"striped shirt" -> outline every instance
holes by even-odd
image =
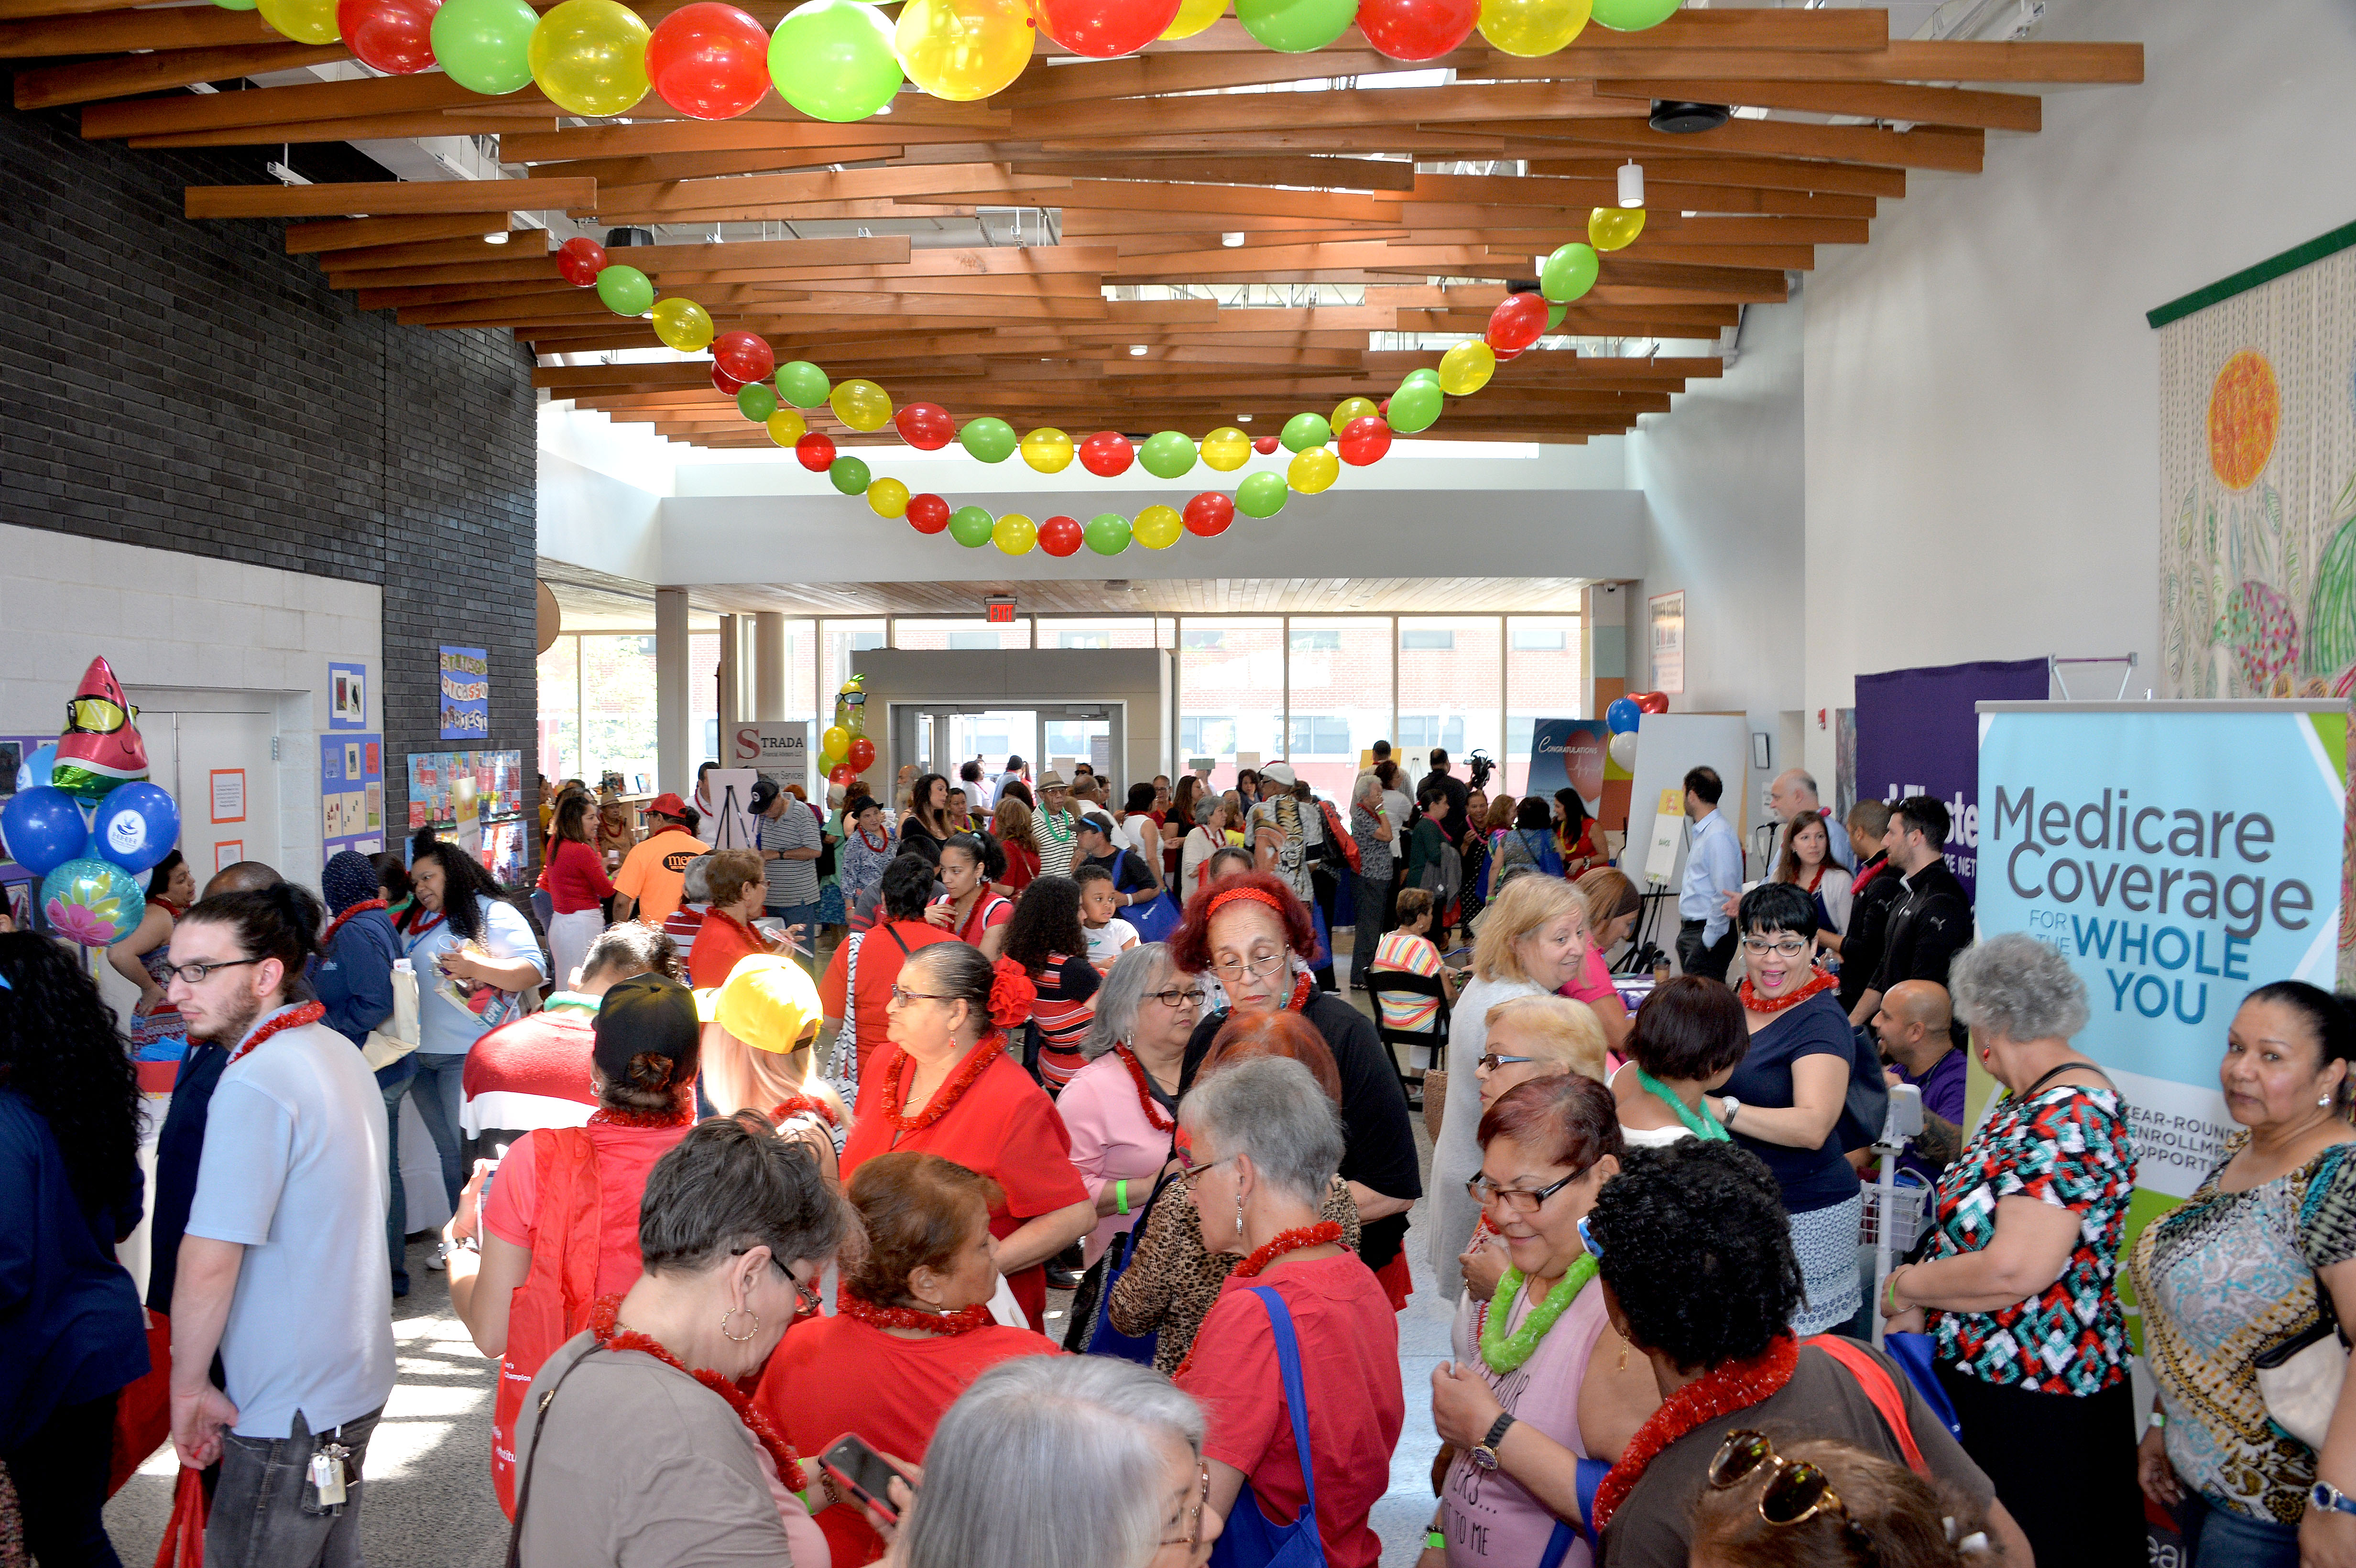
[[[1066,956],[1051,955],[1048,966],[1034,976],[1037,993],[1032,1021],[1033,1041],[1040,1078],[1050,1093],[1055,1093],[1085,1065],[1079,1050],[1089,1029],[1093,1010],[1087,1006],[1100,985],[1098,975],[1084,955]]]
[[[1390,971],[1425,976],[1439,976],[1440,969],[1440,956],[1434,944],[1425,936],[1397,930],[1383,934],[1371,966],[1374,971]],[[1430,1032],[1438,1011],[1440,998],[1420,997],[1396,999],[1387,996],[1378,998],[1385,1025],[1394,1029]]]

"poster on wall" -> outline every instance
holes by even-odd
[[[439,693],[440,717],[439,738],[445,740],[479,740],[487,738],[488,726],[487,680],[487,654],[486,648],[444,645],[439,648]]]
[[[806,720],[744,722],[732,727],[725,763],[731,767],[749,769],[780,785],[794,784],[809,789],[809,721]]]
[[[1685,691],[1685,592],[1681,590],[1648,598],[1648,642],[1652,690],[1676,695]]]
[[[1854,774],[1857,797],[1891,802],[1926,793],[1946,805],[1951,824],[1944,856],[1969,896],[1975,884],[1984,818],[1978,805],[1979,702],[2042,699],[2050,688],[2046,660],[1992,661],[1881,672],[1857,677],[1854,718]]]
[[[1565,787],[1576,788],[1590,817],[1601,812],[1610,732],[1607,725],[1600,720],[1539,719],[1534,720],[1526,793],[1550,798],[1557,791]]]
[[[320,737],[321,840],[323,859],[347,848],[371,855],[381,851],[385,843],[380,737],[332,732]]]
[[[366,667],[357,663],[330,662],[328,668],[328,729],[338,731],[364,730],[367,723]]]

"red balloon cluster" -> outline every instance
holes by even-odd
[[[1280,443],[1280,436],[1269,435],[1256,439],[1253,443],[1254,451],[1264,455],[1272,453],[1278,450]]]
[[[837,455],[835,444],[830,437],[820,432],[808,432],[798,440],[794,448],[797,460],[808,470],[814,473],[825,473],[832,466]]]
[[[1371,464],[1384,456],[1391,445],[1392,432],[1386,421],[1372,415],[1352,421],[1342,432],[1337,443],[1337,453],[1344,462],[1359,466]]]
[[[341,38],[358,59],[374,69],[388,74],[414,74],[435,64],[430,36],[432,21],[443,0],[337,0],[337,19]]]
[[[863,735],[852,741],[847,751],[847,763],[855,774],[863,773],[874,763],[875,749],[872,741]]]
[[[715,0],[699,0],[668,15],[654,28],[645,49],[645,69],[654,91],[669,106],[691,118],[719,121],[741,115],[756,104],[771,85],[766,60],[770,39],[759,22],[740,9]],[[412,4],[418,0],[340,0],[343,5]]]
[[[931,451],[943,449],[955,437],[955,423],[948,412],[938,405],[927,402],[915,402],[900,408],[894,415],[894,425],[907,444],[921,450]]]
[[[739,379],[729,374],[726,369],[715,361],[711,378],[715,388],[724,394],[732,398],[745,386],[750,384],[749,379]]]
[[[1119,432],[1105,431],[1093,433],[1082,443],[1079,452],[1080,461],[1089,472],[1103,477],[1118,476],[1130,468],[1135,452],[1128,439]]]
[[[1233,500],[1223,493],[1214,491],[1198,494],[1185,504],[1181,515],[1183,527],[1197,537],[1214,537],[1222,532],[1232,523],[1236,511]]]
[[[742,384],[767,379],[775,368],[774,354],[769,345],[758,334],[739,330],[723,334],[714,338],[712,346],[714,365]]]
[[[568,283],[580,287],[594,286],[598,273],[609,263],[604,248],[592,240],[577,237],[563,242],[554,254],[561,273]]]
[[[828,775],[830,784],[847,787],[858,780],[860,773],[846,761],[832,770]]]
[[[1077,519],[1069,516],[1058,515],[1044,518],[1037,527],[1037,545],[1049,555],[1060,558],[1069,557],[1079,549],[1084,540],[1084,528]]]
[[[1387,58],[1406,61],[1426,61],[1447,54],[1465,41],[1479,17],[1479,0],[1362,0],[1355,19],[1369,44]]]
[[[1181,0],[1034,0],[1033,9],[1040,29],[1058,43],[1078,54],[1098,59],[1109,59],[1137,51],[1166,31],[1176,16]]]
[[[934,535],[945,531],[952,511],[944,498],[933,493],[921,493],[910,497],[905,513],[907,520],[920,533]],[[1043,524],[1040,539],[1044,541],[1046,530]]]
[[[1484,337],[1490,347],[1502,358],[1528,347],[1542,335],[1548,312],[1547,303],[1539,293],[1512,293],[1494,309]]]

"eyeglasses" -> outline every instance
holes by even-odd
[[[1475,1202],[1485,1208],[1494,1203],[1515,1212],[1526,1214],[1535,1213],[1550,1198],[1585,1175],[1589,1168],[1584,1168],[1538,1189],[1520,1189],[1501,1188],[1483,1172],[1467,1180],[1466,1190]]]
[[[956,998],[943,995],[914,992],[894,985],[890,991],[890,1006],[904,1007],[916,1000],[944,1000]]]
[[[200,962],[177,965],[166,965],[166,973],[168,977],[177,978],[190,986],[201,984],[214,972],[227,968],[258,964],[264,960],[256,956],[231,961]]]
[[[1871,1552],[1872,1543],[1869,1534],[1849,1516],[1825,1472],[1811,1464],[1781,1458],[1764,1435],[1752,1429],[1730,1433],[1713,1458],[1707,1473],[1709,1484],[1715,1490],[1737,1487],[1764,1466],[1772,1466],[1757,1506],[1762,1519],[1772,1526],[1792,1527],[1825,1512],[1839,1517],[1845,1529]]]
[[[796,1319],[820,1315],[824,1302],[811,1282],[806,1282],[793,1273],[790,1267],[777,1262],[773,1253],[770,1264],[785,1276],[795,1291],[797,1298]],[[731,1256],[744,1256],[750,1248],[731,1249]]]
[[[1283,951],[1246,961],[1228,960],[1215,963],[1212,967],[1226,981],[1236,982],[1248,976],[1255,978],[1267,976],[1281,968],[1289,955]]]
[[[1163,1539],[1158,1544],[1196,1547],[1201,1544],[1203,1514],[1207,1507],[1211,1480],[1206,1463],[1198,1457],[1197,1463],[1200,1478],[1200,1494],[1193,1505],[1182,1505],[1181,1510],[1186,1520],[1186,1533],[1180,1537]]]
[[[1487,1052],[1476,1060],[1476,1070],[1483,1070],[1493,1072],[1504,1065],[1531,1062],[1537,1059],[1531,1056],[1501,1054],[1496,1052]]]
[[[1789,938],[1772,942],[1747,937],[1740,943],[1745,952],[1753,957],[1763,957],[1770,954],[1785,958],[1796,958],[1808,951],[1809,944],[1805,939]]]
[[[1577,1223],[1577,1233],[1583,1248],[1589,1255],[1600,1261],[1603,1252],[1599,1243],[1592,1236],[1590,1225],[1590,1216],[1582,1216]]]
[[[1199,987],[1182,989],[1168,989],[1150,994],[1151,999],[1172,1009],[1199,1005],[1205,999],[1205,992]]]
[[[1220,1166],[1228,1163],[1237,1157],[1230,1157],[1199,1165],[1193,1163],[1189,1151],[1182,1149],[1178,1152],[1183,1169],[1178,1178],[1179,1184],[1190,1193],[1194,1190],[1203,1176]]]

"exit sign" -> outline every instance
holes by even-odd
[[[1016,607],[1013,599],[1010,598],[992,598],[986,601],[986,618],[989,624],[1012,624],[1016,618]]]

